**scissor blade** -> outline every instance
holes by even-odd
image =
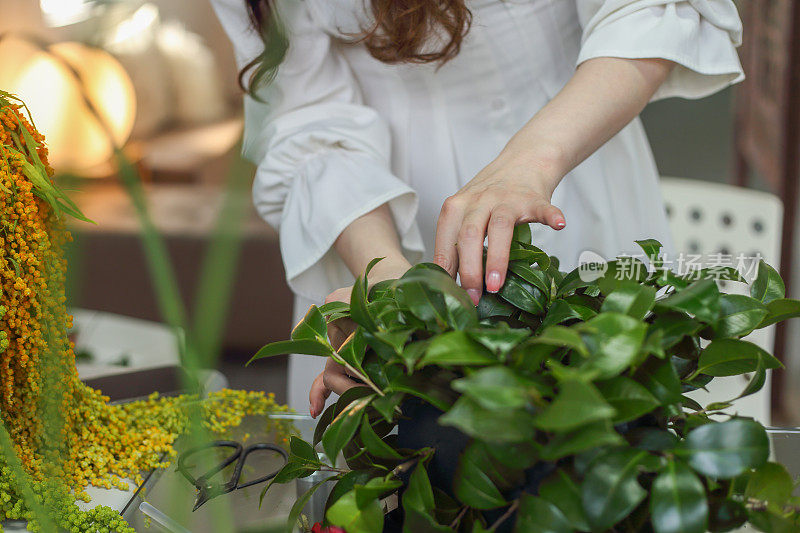
[[[201,506],[211,499],[211,498],[205,490],[199,490],[197,496],[194,506],[192,510],[194,512]]]

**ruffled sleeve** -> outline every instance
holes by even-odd
[[[290,48],[274,80],[258,93],[260,101],[246,96],[244,155],[258,165],[253,186],[254,203],[261,217],[279,231],[281,250],[287,279],[294,292],[318,302],[334,289],[352,283],[353,277],[331,246],[342,231],[353,220],[388,202],[404,249],[411,260],[418,260],[424,247],[416,224],[417,200],[415,192],[390,171],[390,136],[388,126],[376,111],[363,104],[358,85],[345,61],[336,51],[330,38],[314,20],[306,2],[287,0],[277,2],[279,15],[286,29]],[[216,12],[233,43],[240,68],[261,52],[264,45],[251,27],[242,0],[213,0]]]
[[[649,58],[661,58],[673,61],[676,65],[668,78],[655,94],[653,100],[669,97],[701,98],[741,80],[745,77],[735,48],[741,44],[742,32],[741,21],[732,0],[577,0],[578,13],[583,30],[582,43],[578,64],[594,57]]]

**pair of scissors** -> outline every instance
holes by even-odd
[[[242,444],[234,441],[219,440],[200,446],[188,450],[179,455],[176,468],[197,490],[197,497],[192,511],[194,511],[211,499],[238,489],[252,486],[269,480],[276,476],[280,468],[263,476],[245,483],[241,483],[242,470],[249,454],[258,450],[269,450],[282,456],[284,466],[288,460],[288,456],[285,450],[274,444],[260,443],[254,444],[244,448]],[[227,458],[199,477],[193,477],[186,465],[187,459],[199,452],[215,448],[229,448],[234,451]],[[226,483],[213,483],[209,480],[215,475],[236,461],[231,478]]]

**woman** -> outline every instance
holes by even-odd
[[[296,295],[296,321],[312,303],[350,297],[347,287],[373,257],[385,257],[369,275],[372,281],[400,276],[414,261],[433,260],[456,276],[475,302],[483,290],[497,291],[504,281],[510,239],[514,224],[531,223],[535,244],[562,259],[562,270],[575,267],[580,253],[589,249],[607,258],[632,251],[633,240],[653,237],[669,243],[667,222],[657,184],[657,171],[638,114],[648,101],[673,96],[700,98],[744,78],[735,49],[741,42],[741,22],[730,0],[213,0],[218,15],[235,46],[238,63],[251,83],[245,103],[245,155],[258,165],[254,186],[255,205],[263,218],[278,229],[287,279]],[[310,413],[319,415],[329,394],[354,385],[335,363],[320,374],[320,360],[295,356],[290,360],[290,405],[301,409],[312,381]],[[484,273],[481,254],[486,236],[489,250]]]

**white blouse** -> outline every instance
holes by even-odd
[[[352,276],[331,247],[339,234],[353,220],[388,201],[404,249],[412,261],[431,258],[438,214],[445,198],[456,192],[497,156],[509,139],[566,84],[579,63],[594,57],[665,58],[678,64],[653,98],[706,96],[744,78],[735,48],[741,41],[741,23],[732,0],[470,0],[474,22],[457,57],[440,68],[436,65],[386,65],[371,57],[363,44],[354,44],[352,36],[369,24],[368,0],[277,0],[279,14],[287,28],[290,47],[274,81],[258,93],[265,103],[246,97],[244,154],[258,165],[253,190],[255,204],[262,217],[278,230],[287,279],[292,289],[307,302],[319,302],[332,290],[352,283]],[[565,214],[567,226],[560,233],[540,225],[532,226],[535,245],[562,259],[562,271],[574,267],[582,250],[591,250],[605,257],[637,251],[633,240],[654,237],[668,244],[670,237],[658,185],[657,171],[642,125],[637,118],[564,178],[551,199]],[[242,66],[262,52],[263,43],[249,23],[243,0],[211,0],[235,47],[238,64]]]

